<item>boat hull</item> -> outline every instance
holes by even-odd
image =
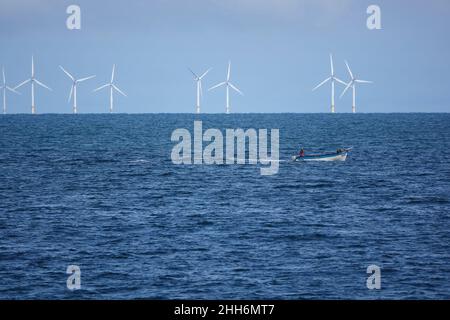
[[[334,154],[314,155],[309,155],[302,157],[295,157],[295,161],[307,162],[314,161],[345,161],[347,157],[348,152],[344,152],[339,154]]]

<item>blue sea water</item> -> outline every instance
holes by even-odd
[[[0,117],[0,299],[126,299],[130,298],[281,299],[450,299],[450,114],[249,114],[215,115],[164,114],[141,115],[8,115]],[[203,128],[280,128],[280,157],[288,160],[301,144],[308,150],[325,151],[347,146],[355,147],[346,162],[320,163],[281,162],[278,175],[262,176],[255,165],[174,165],[171,161],[171,132],[177,128],[186,128],[193,132],[193,120],[203,120]],[[66,267],[73,264],[81,267],[81,290],[69,291],[66,286]],[[381,268],[381,290],[368,290],[366,268],[373,263]]]

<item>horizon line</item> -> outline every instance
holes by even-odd
[[[450,111],[439,111],[433,112],[417,111],[412,112],[359,112],[355,113],[349,112],[338,112],[334,113],[326,112],[239,112],[227,114],[223,112],[219,113],[200,113],[200,114],[193,112],[138,112],[124,113],[116,112],[112,113],[106,112],[79,113],[75,114],[71,112],[63,113],[56,112],[40,113],[33,114],[29,113],[14,113],[0,114],[0,119],[2,116],[19,115],[28,115],[32,116],[47,115],[71,115],[75,116],[84,115],[135,115],[158,114],[166,114],[168,115],[175,114],[198,115],[196,116],[207,115],[223,115],[227,116],[236,115],[259,114],[315,114],[332,115],[332,116],[341,114],[346,115],[369,114],[450,114]]]

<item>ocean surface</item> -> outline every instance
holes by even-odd
[[[243,114],[221,115],[164,114],[128,115],[124,114],[80,115],[0,115],[0,299],[280,299],[450,299],[450,114]],[[340,147],[353,147],[346,162],[314,163],[280,162],[279,174],[262,177],[258,165],[174,165],[170,156],[175,143],[170,140],[172,130],[185,127],[193,134],[193,120],[203,120],[203,128],[280,129],[280,158],[288,161],[301,145],[309,152],[332,151]],[[373,263],[381,268],[381,290],[368,290],[366,268]],[[68,265],[78,265],[81,270],[81,290],[67,290]]]

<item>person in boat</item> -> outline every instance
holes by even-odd
[[[304,157],[305,153],[303,148],[301,148],[298,155],[300,157]]]
[[[338,148],[337,150],[337,154],[343,153],[345,151],[341,148]]]

